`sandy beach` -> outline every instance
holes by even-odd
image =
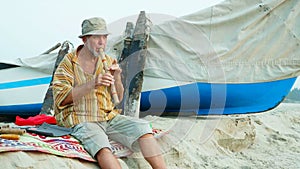
[[[240,168],[244,169],[257,168],[300,168],[300,162],[300,104],[282,103],[276,108],[266,112],[248,115],[215,116],[211,117],[201,117],[193,118],[189,117],[173,119],[167,118],[147,117],[148,120],[153,121],[154,126],[164,127],[171,132],[164,137],[159,142],[165,150],[165,155],[169,168],[189,168],[193,169],[202,168]],[[126,163],[130,164],[130,168],[150,168],[144,163],[134,163],[135,159],[124,159]]]
[[[261,113],[244,115],[187,117],[168,117],[146,116],[145,119],[151,121],[154,128],[158,128],[168,132],[162,137],[158,141],[162,148],[168,168],[173,169],[198,169],[203,168],[207,169],[224,168],[250,169],[251,168],[288,168],[293,169],[300,168],[300,104],[290,103],[282,103],[275,109]],[[95,163],[87,162],[82,160],[59,157],[54,155],[44,154],[36,152],[9,152],[0,154],[1,168],[26,168],[30,169],[47,168],[62,168],[71,169],[98,168]],[[140,153],[135,153],[129,157],[121,159],[125,168],[136,169],[140,168],[143,169],[151,168],[142,157]]]

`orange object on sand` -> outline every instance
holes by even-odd
[[[1,133],[0,138],[4,139],[13,140],[19,140],[20,136],[21,135],[13,134],[2,134]]]

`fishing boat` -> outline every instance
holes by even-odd
[[[17,60],[5,61],[0,62],[0,74],[1,78],[0,87],[0,114],[9,115],[35,115],[39,113],[41,109],[45,96],[52,78],[52,72],[57,54],[47,54],[28,58],[18,58]]]
[[[261,112],[274,108],[283,101],[295,82],[300,70],[300,47],[300,30],[298,17],[300,16],[300,4],[297,0],[245,1],[224,1],[224,2],[201,11],[167,21],[163,23],[144,26],[151,29],[144,32],[137,29],[138,24],[147,22],[147,20],[136,22],[136,37],[129,38],[131,52],[129,52],[129,62],[135,63],[128,65],[127,69],[132,67],[136,64],[136,60],[140,60],[136,51],[144,51],[145,61],[139,64],[145,66],[141,69],[137,68],[132,74],[142,71],[143,78],[141,87],[140,112],[145,115],[154,113],[163,114],[169,114],[176,113],[182,115],[193,113],[198,115],[221,114],[241,114]],[[114,45],[113,50],[125,53],[123,47],[127,47],[127,43]],[[146,34],[150,32],[145,38],[140,38],[139,35]],[[143,43],[139,43],[141,39],[146,39]]]
[[[146,25],[147,33],[142,33],[145,38],[139,39],[141,34],[136,29],[130,32],[137,32],[127,36],[120,36],[119,40],[110,42],[108,52],[118,58],[126,53],[127,57],[118,60],[127,61],[132,65],[137,65],[137,53],[143,53],[144,60],[142,69],[135,69],[132,74],[142,73],[140,86],[139,109],[141,114],[145,115],[152,114],[169,114],[176,113],[181,115],[194,114],[200,115],[223,114],[242,114],[262,112],[272,109],[282,102],[291,89],[296,79],[300,74],[300,50],[299,46],[300,29],[299,25],[300,9],[300,4],[297,0],[243,1],[233,0],[224,2],[201,11],[177,18],[155,25]],[[14,114],[33,115],[39,113],[48,88],[51,82],[55,59],[55,54],[51,55],[22,59],[15,63],[1,61],[0,102],[0,114]],[[130,83],[136,76],[131,75],[127,77]],[[138,18],[136,27],[141,23]],[[126,45],[129,41],[127,48],[131,50],[126,51]],[[126,88],[133,89],[128,84]]]
[[[294,83],[297,78],[289,78],[287,79],[267,82],[243,84],[229,84],[193,83],[160,89],[143,91],[141,97],[141,112],[146,113],[171,112],[169,113],[180,112],[191,113],[196,112],[199,114],[226,114],[259,112],[271,109],[278,105],[285,97],[289,92]],[[34,115],[40,113],[44,98],[52,78],[51,74],[43,72],[37,71],[35,69],[17,66],[9,68],[1,69],[0,73],[2,78],[6,78],[0,83],[0,99],[1,97],[0,110],[0,114],[23,115]],[[147,78],[147,80],[152,81],[155,79]]]

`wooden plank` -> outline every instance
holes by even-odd
[[[43,53],[41,54],[48,54],[55,50],[61,46],[61,43],[57,43],[57,44]]]
[[[124,65],[123,71],[126,78],[124,85],[125,90],[123,102],[123,113],[128,116],[139,117],[140,100],[140,96],[142,89],[144,70],[145,63],[147,51],[147,43],[149,35],[149,21],[146,17],[146,13],[143,11],[141,11],[138,18],[133,34],[133,37],[131,38],[131,42],[127,44],[126,48],[124,48],[122,54],[121,58],[123,58],[122,63]],[[122,55],[126,53],[126,56]]]

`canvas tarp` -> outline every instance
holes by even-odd
[[[56,59],[58,55],[58,53],[52,53],[48,54],[42,54],[37,56],[31,57],[22,58],[22,57],[14,59],[0,59],[0,63],[2,63],[20,66],[23,67],[34,69],[40,72],[43,72],[47,74],[52,75]]]
[[[228,0],[219,4],[200,11],[155,25],[151,26],[148,44],[145,69],[144,73],[146,81],[144,84],[148,84],[147,79],[159,79],[161,84],[164,81],[175,81],[175,84],[184,83],[201,82],[218,83],[242,83],[265,82],[300,76],[300,0]],[[56,53],[29,58],[20,58],[13,60],[0,60],[0,62],[33,68],[51,75],[57,55]],[[112,57],[119,57],[123,42],[121,38],[115,38],[110,41],[108,45],[108,50]],[[115,52],[116,48],[120,52]]]
[[[165,22],[161,24],[152,26],[147,50],[148,52],[145,69],[145,76],[161,79],[172,80],[179,82],[188,82],[231,83],[243,83],[264,82],[289,78],[299,76],[300,72],[300,0],[228,0],[217,5],[198,12]]]

